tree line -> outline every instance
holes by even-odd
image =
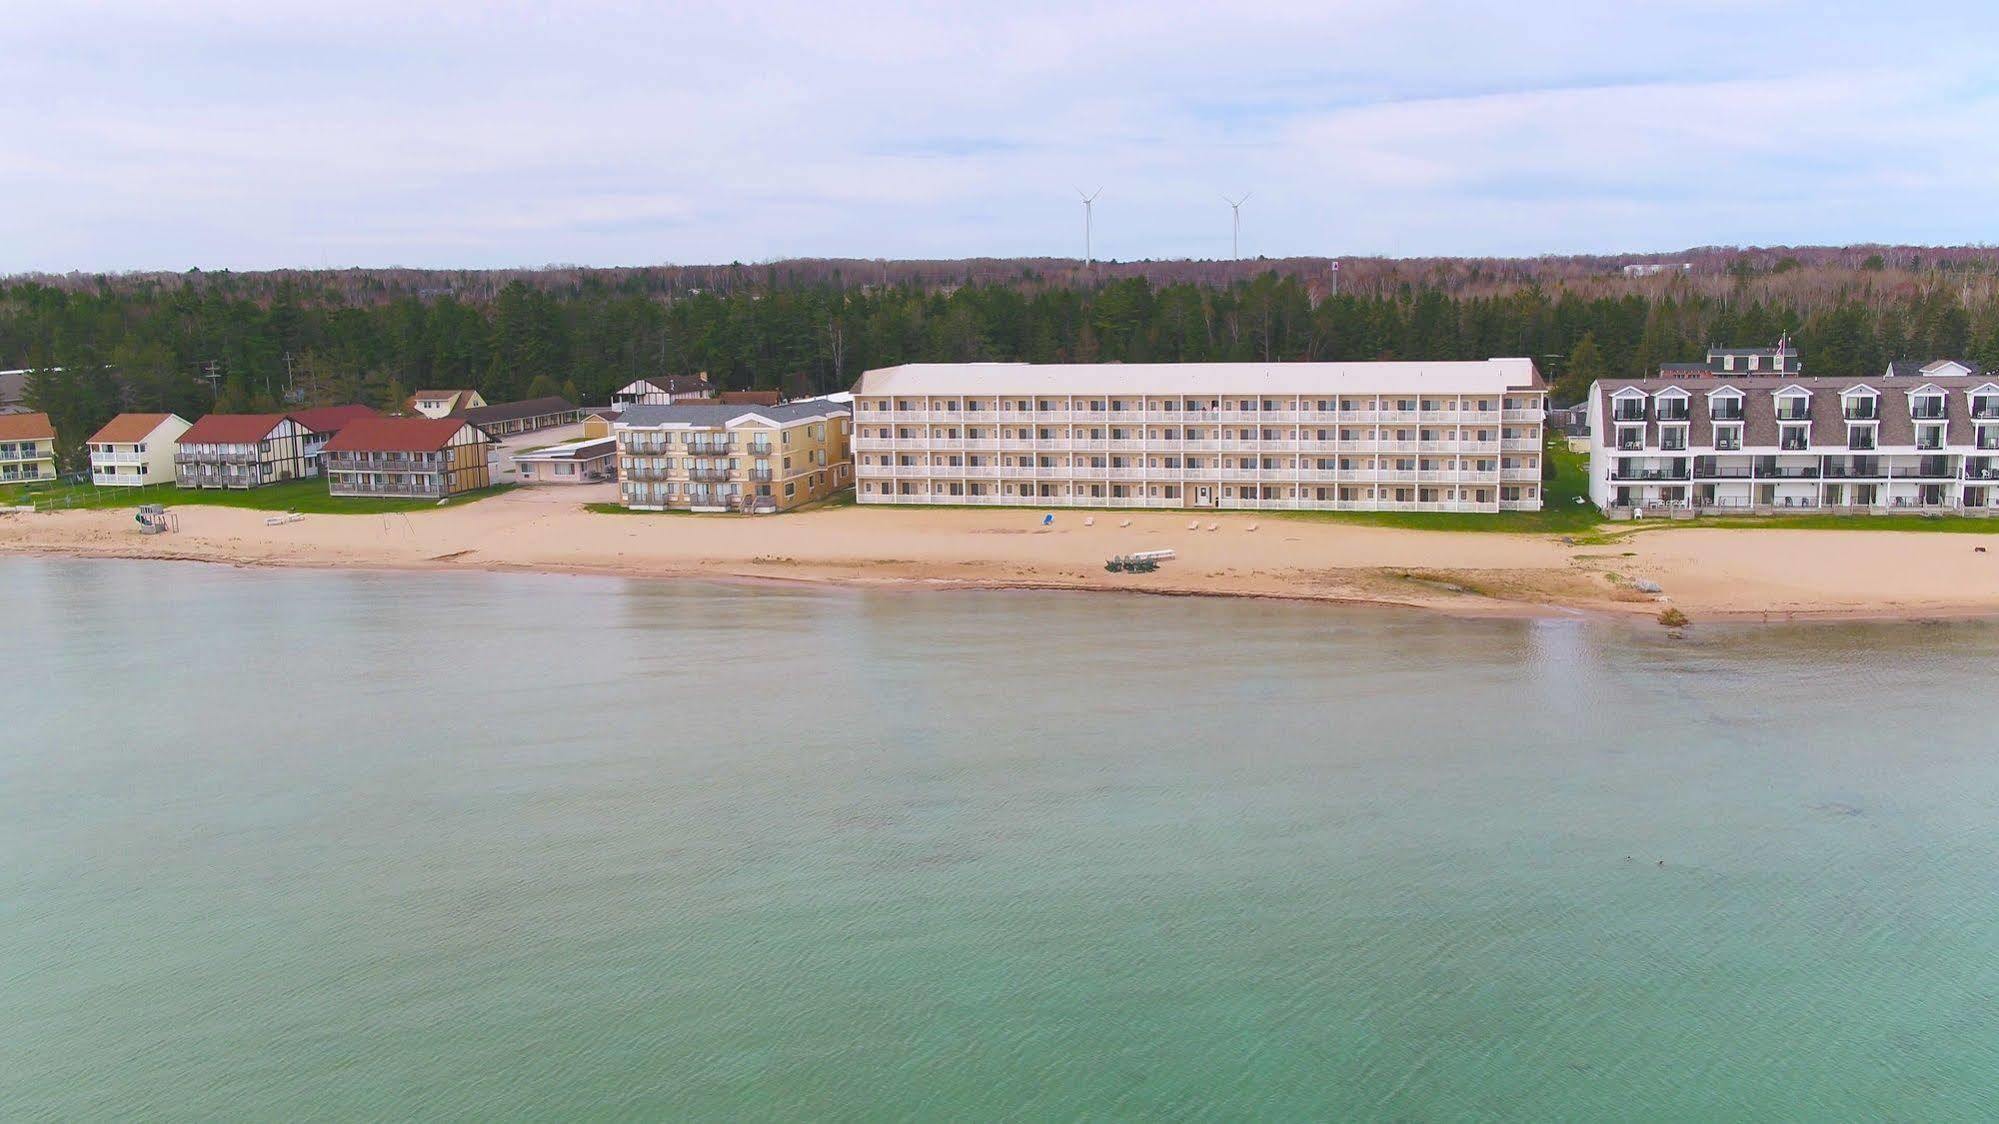
[[[601,402],[632,379],[704,371],[723,389],[778,389],[792,395],[847,389],[865,369],[917,361],[1139,362],[1535,358],[1560,402],[1579,398],[1593,378],[1650,374],[1662,362],[1698,360],[1708,344],[1763,345],[1788,332],[1800,346],[1808,374],[1869,374],[1900,358],[1962,357],[1999,369],[1999,298],[1944,279],[1865,289],[1857,268],[1850,289],[1814,282],[1808,299],[1740,277],[1731,287],[1655,284],[1614,292],[1530,283],[1491,293],[1464,294],[1412,283],[1331,294],[1311,278],[1273,270],[1226,284],[1156,283],[1142,275],[1084,284],[1046,280],[960,284],[868,284],[771,278],[760,284],[664,292],[602,282],[539,286],[517,277],[482,298],[461,293],[371,290],[301,272],[262,285],[174,282],[81,286],[32,280],[0,283],[0,368],[30,368],[28,402],[50,413],[70,455],[97,426],[120,410],[174,411],[186,417],[349,401],[396,409],[414,389],[472,387],[494,402],[556,394],[584,404]]]

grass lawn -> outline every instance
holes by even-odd
[[[170,507],[219,506],[258,510],[315,514],[369,514],[417,511],[477,501],[512,489],[515,485],[503,484],[450,497],[443,502],[420,498],[363,498],[330,496],[325,480],[314,478],[279,483],[251,489],[181,489],[171,485],[153,485],[140,488],[103,487],[87,484],[60,484],[55,486],[0,488],[0,505],[33,504],[40,510],[137,508],[140,504],[157,503]]]
[[[1747,515],[1737,516],[1704,514],[1693,520],[1675,520],[1653,517],[1607,525],[1591,541],[1606,542],[1643,532],[1670,529],[1766,529],[1921,532],[1978,534],[1999,534],[1999,518],[1973,517],[1953,515],[1923,515],[1911,513],[1896,515],[1839,514],[1760,516]]]

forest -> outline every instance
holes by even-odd
[[[27,404],[49,411],[68,452],[119,410],[172,410],[185,416],[351,401],[395,408],[416,388],[476,387],[492,402],[554,393],[595,404],[632,378],[707,371],[722,388],[777,388],[793,395],[847,389],[864,369],[915,361],[1270,361],[1535,357],[1560,402],[1577,399],[1595,377],[1646,374],[1662,362],[1700,359],[1709,342],[1752,347],[1791,333],[1811,374],[1875,372],[1892,359],[1956,356],[1999,369],[1999,258],[1989,251],[1862,248],[1684,254],[1688,267],[1633,279],[1612,259],[1393,262],[1296,259],[1283,262],[1110,264],[1084,272],[1077,263],[823,263],[605,270],[565,267],[500,274],[409,270],[352,270],[35,277],[0,280],[0,369],[29,368]]]

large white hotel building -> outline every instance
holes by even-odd
[[[856,498],[863,504],[974,504],[1097,507],[1487,512],[1541,508],[1545,385],[1530,359],[1428,362],[1108,364],[915,364],[867,371],[854,392]]]

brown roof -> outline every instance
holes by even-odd
[[[742,404],[774,406],[781,404],[783,400],[780,392],[773,390],[743,390],[741,391],[723,391],[716,397],[719,402],[725,404]]]
[[[0,416],[0,440],[54,440],[55,434],[48,415],[38,412]]]
[[[292,416],[302,425],[315,433],[328,434],[340,432],[343,427],[358,419],[377,416],[376,411],[365,405],[352,404],[314,408],[293,412]]]
[[[1775,412],[1775,394],[1789,387],[1811,392],[1806,404],[1810,443],[1819,449],[1843,447],[1846,442],[1846,425],[1840,392],[1865,385],[1878,393],[1878,445],[1905,446],[1914,444],[1916,420],[1910,414],[1909,392],[1928,385],[1947,394],[1945,441],[1954,444],[1969,444],[1973,438],[1971,422],[1965,408],[1964,393],[1997,380],[1978,375],[1917,378],[1786,376],[1760,374],[1747,377],[1718,376],[1694,379],[1608,379],[1596,384],[1603,418],[1610,419],[1611,400],[1617,391],[1630,387],[1651,393],[1673,387],[1689,394],[1689,445],[1702,447],[1714,443],[1708,393],[1726,386],[1744,392],[1744,446],[1758,448],[1778,445],[1782,428]],[[1657,444],[1658,421],[1647,416],[1646,443]]]
[[[576,411],[577,407],[565,399],[558,397],[546,397],[471,408],[460,412],[465,420],[480,425]]]
[[[178,416],[170,413],[124,413],[116,416],[89,438],[89,443],[106,444],[124,444],[141,442],[163,423]]]
[[[468,396],[475,392],[470,389],[460,388],[462,389],[446,389],[418,390],[412,395],[412,399],[433,399],[454,398],[460,396]]]
[[[352,421],[325,445],[326,452],[435,452],[446,448],[467,424],[463,419],[454,417],[441,418],[371,417]],[[481,440],[491,440],[481,433]]]
[[[200,419],[178,439],[178,444],[187,445],[214,444],[252,444],[264,440],[289,414],[211,414]]]

